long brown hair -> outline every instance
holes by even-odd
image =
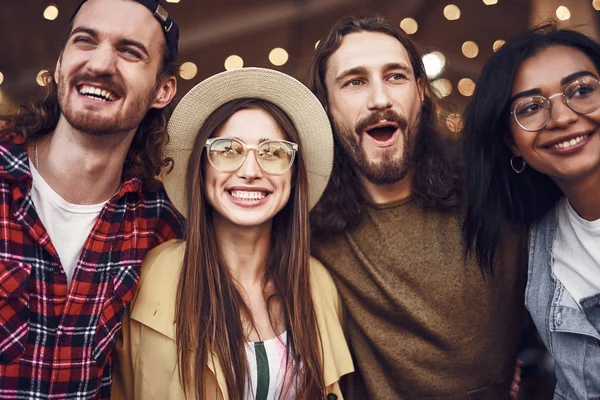
[[[323,398],[324,388],[321,346],[310,287],[310,258],[308,214],[308,185],[301,145],[295,126],[283,111],[272,103],[256,99],[240,99],[224,104],[209,117],[200,130],[187,169],[186,187],[188,203],[188,218],[185,253],[176,299],[176,335],[180,380],[186,393],[194,393],[199,400],[208,395],[205,391],[204,379],[209,359],[214,354],[223,370],[230,399],[244,399],[249,373],[245,349],[246,340],[241,316],[252,322],[252,315],[237,289],[231,273],[220,257],[219,246],[224,244],[216,242],[210,206],[204,194],[203,159],[203,148],[205,140],[212,135],[236,112],[242,109],[259,108],[268,112],[278,123],[290,140],[299,144],[294,173],[295,180],[288,203],[273,219],[269,254],[263,285],[269,281],[273,282],[282,305],[288,336],[287,347],[293,363],[292,375],[297,397],[303,399]],[[273,296],[266,300],[268,306]]]
[[[325,80],[328,60],[335,51],[341,46],[343,38],[348,34],[362,32],[379,32],[397,39],[407,51],[416,79],[420,79],[425,88],[415,145],[412,184],[412,198],[423,207],[442,211],[454,209],[460,204],[462,177],[458,160],[459,146],[442,135],[437,126],[436,98],[428,79],[417,46],[398,28],[381,17],[368,17],[352,16],[340,19],[319,43],[308,73],[308,85],[327,110],[328,96]],[[311,213],[311,225],[315,234],[322,237],[351,228],[359,222],[364,201],[354,165],[334,135],[335,145],[334,165],[330,180],[323,196]]]
[[[139,177],[145,188],[149,190],[155,190],[161,185],[157,178],[162,168],[168,166],[172,160],[164,158],[164,147],[168,142],[167,123],[173,107],[169,105],[162,109],[150,109],[141,122],[137,129],[127,154],[123,172],[129,176]],[[26,142],[30,138],[38,138],[52,132],[56,127],[61,115],[61,110],[58,97],[58,87],[51,72],[45,72],[41,78],[45,83],[42,94],[28,105],[21,105],[17,114],[8,116],[0,117],[0,140],[8,140],[20,142]],[[179,69],[179,64],[172,57],[166,44],[162,48],[162,61],[157,76],[157,88],[165,77],[176,75]],[[61,51],[61,56],[68,41],[68,36],[63,43]],[[69,27],[69,33],[72,29],[72,22]]]

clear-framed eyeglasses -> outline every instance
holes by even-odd
[[[568,85],[562,93],[557,93],[547,97],[540,95],[529,96],[519,100],[514,104],[511,113],[519,126],[526,131],[537,131],[543,129],[551,119],[552,107],[551,100],[556,97],[562,96],[565,104],[576,113],[581,114],[588,114],[593,112],[600,108],[600,81],[594,77],[585,77],[577,80]]]
[[[280,175],[287,171],[293,164],[298,147],[298,144],[284,140],[267,140],[255,145],[247,144],[236,138],[222,137],[218,138],[211,138],[206,141],[207,155],[209,162],[213,167],[222,172],[233,172],[240,168],[246,160],[249,150],[253,150],[259,167],[265,172],[274,175]]]

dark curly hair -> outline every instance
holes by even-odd
[[[425,96],[420,113],[420,119],[413,157],[412,198],[425,208],[447,211],[456,209],[460,205],[462,176],[459,160],[459,145],[442,135],[437,126],[436,99],[425,72],[417,46],[399,29],[381,17],[368,17],[352,16],[340,19],[320,42],[309,70],[308,85],[327,110],[328,97],[325,81],[327,63],[330,57],[341,45],[344,35],[360,32],[377,32],[386,34],[398,40],[407,50],[416,78],[422,80],[425,88]],[[331,178],[323,196],[311,213],[311,226],[314,234],[318,237],[323,237],[352,228],[360,221],[361,211],[365,202],[355,170],[355,166],[335,137],[334,165]]]
[[[125,160],[124,169],[124,174],[137,177],[142,181],[144,188],[155,191],[161,185],[157,177],[162,168],[170,165],[171,160],[164,157],[163,150],[168,141],[167,124],[173,107],[169,105],[162,109],[150,109],[141,122],[137,129]],[[24,142],[31,138],[39,138],[53,131],[58,123],[61,113],[58,97],[58,87],[53,78],[52,72],[47,72],[41,78],[46,84],[43,90],[43,94],[27,105],[21,105],[17,114],[8,116],[0,117],[0,140]],[[175,76],[179,70],[179,64],[172,57],[165,42],[162,52],[162,62],[157,75],[158,83],[166,77]],[[61,48],[62,55],[68,39],[68,35]],[[67,31],[72,32],[72,23]]]

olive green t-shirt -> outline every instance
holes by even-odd
[[[357,370],[349,384],[349,399],[480,399],[484,400],[507,399],[514,369],[524,315],[523,296],[526,277],[526,242],[524,235],[513,232],[505,237],[498,250],[494,279],[484,278],[473,258],[465,261],[460,229],[461,217],[456,213],[444,213],[425,210],[410,198],[389,204],[365,206],[362,221],[357,228],[328,240],[313,243],[313,254],[326,265],[332,274],[344,304],[346,333]]]

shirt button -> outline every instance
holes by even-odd
[[[59,336],[59,339],[61,343],[65,343],[67,340],[67,335],[65,333],[61,333]]]
[[[327,400],[337,400],[338,396],[337,395],[333,393],[329,393],[327,396]]]
[[[60,274],[62,271],[60,267],[58,266],[54,266],[53,269],[53,273],[56,274]]]

